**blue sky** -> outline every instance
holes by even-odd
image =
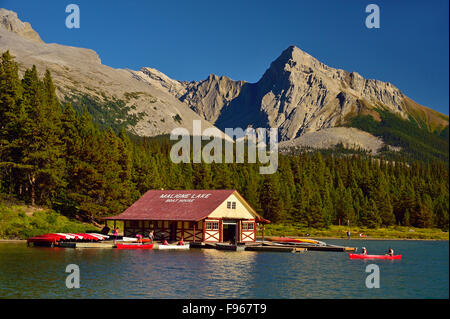
[[[290,45],[295,45],[332,67],[358,72],[365,77],[391,82],[416,102],[449,115],[449,5],[447,0],[419,1],[339,0],[329,1],[302,1],[226,0],[159,1],[147,0],[138,1],[32,0],[0,0],[0,6],[17,12],[21,20],[30,22],[45,42],[51,42],[93,49],[98,53],[103,63],[112,67],[138,69],[144,66],[153,67],[178,80],[202,80],[212,73],[228,76],[233,79],[256,82],[275,58]],[[78,4],[81,12],[81,29],[66,29],[65,24],[66,15],[65,8],[70,3]],[[380,29],[366,29],[365,24],[366,15],[365,7],[372,3],[379,5],[381,13]]]

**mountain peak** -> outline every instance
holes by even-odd
[[[320,70],[324,71],[328,69],[328,67],[312,56],[299,48],[297,46],[291,45],[283,51],[279,57],[271,63],[269,68],[266,72],[266,74],[271,74],[271,78],[272,77],[279,79],[280,75],[282,78],[284,73],[286,71],[302,70],[309,73],[313,70],[319,71]]]
[[[19,19],[16,12],[12,11],[2,8],[0,8],[0,28],[3,28],[9,31],[17,34],[29,40],[40,43],[44,43],[43,42],[38,33],[32,29],[31,25],[27,22],[24,22]]]

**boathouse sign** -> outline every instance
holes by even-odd
[[[167,193],[165,194],[161,194],[160,197],[162,199],[166,199],[165,201],[166,203],[181,202],[194,202],[196,198],[197,199],[208,199],[211,195],[211,193],[201,194],[181,193],[177,194],[172,193],[168,194]]]

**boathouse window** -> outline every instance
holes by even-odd
[[[206,230],[219,230],[219,223],[217,222],[206,222]]]
[[[138,221],[130,221],[130,227],[134,228],[138,227]]]
[[[242,224],[242,228],[243,232],[245,230],[254,230],[254,223],[248,222],[243,222]]]
[[[230,209],[236,209],[236,202],[234,202],[228,201],[227,204],[227,208]]]

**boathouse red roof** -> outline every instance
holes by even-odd
[[[235,190],[149,190],[136,202],[122,213],[116,216],[106,217],[107,220],[158,220],[181,221],[199,221],[205,218],[209,215],[222,203],[231,195],[235,192],[243,199]],[[255,213],[258,220],[264,221],[259,215]]]

